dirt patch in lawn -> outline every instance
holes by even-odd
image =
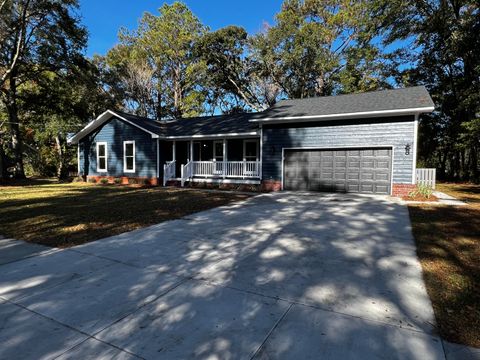
[[[410,204],[409,208],[414,234],[417,244],[417,252],[423,268],[425,281],[434,309],[438,325],[438,331],[443,338],[449,341],[476,347],[480,347],[480,196],[480,186],[476,185],[454,184],[441,184],[437,189],[468,203],[468,206],[447,206],[428,204]]]
[[[179,218],[189,214],[246,199],[248,195],[229,192],[217,192],[154,187],[150,188],[143,188],[123,186],[102,186],[83,183],[58,183],[43,181],[42,183],[19,186],[0,186],[0,235],[54,247],[68,247],[126,232],[165,221]]]

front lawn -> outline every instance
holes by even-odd
[[[417,244],[417,250],[423,269],[427,290],[431,298],[438,325],[438,331],[443,338],[449,341],[476,347],[480,347],[480,186],[463,184],[440,184],[437,189],[468,203],[468,206],[447,206],[427,204],[409,205],[410,216],[412,221],[413,231]]]
[[[168,220],[175,219],[196,212],[227,204],[234,201],[246,199],[248,195],[226,192],[215,192],[166,188],[144,188],[108,185],[104,186],[84,183],[60,183],[45,180],[20,186],[0,186],[0,235],[51,246],[64,247],[72,246],[129,231]]]

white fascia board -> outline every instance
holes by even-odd
[[[299,116],[266,118],[249,120],[251,122],[266,122],[271,123],[295,121],[302,120],[306,121],[325,120],[346,119],[357,118],[380,117],[386,115],[392,115],[396,116],[407,115],[413,115],[422,113],[431,112],[434,110],[434,107],[424,107],[420,108],[416,108],[400,109],[388,110],[368,111],[364,112],[344,113],[321,115]]]
[[[260,136],[260,132],[254,131],[256,132],[241,133],[237,133],[217,134],[201,135],[179,136],[168,136],[164,137],[164,139],[169,140],[169,139],[173,140],[184,139],[201,139],[216,138],[220,138],[224,137],[229,138],[235,137],[256,136]]]
[[[78,144],[79,140],[80,140],[90,132],[94,130],[96,128],[100,126],[105,122],[112,117],[110,110],[107,110],[96,118],[96,119],[90,122],[82,129],[69,139],[67,139],[67,143],[70,144]]]
[[[81,130],[71,138],[66,141],[70,144],[77,144],[79,140],[80,140],[92,131],[101,126],[112,117],[117,117],[133,126],[138,128],[143,131],[148,133],[154,138],[159,138],[159,135],[145,129],[119,115],[111,110],[107,110],[99,116],[93,121],[88,124]]]

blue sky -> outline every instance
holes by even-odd
[[[91,56],[96,53],[103,55],[116,44],[118,30],[122,27],[133,29],[137,27],[138,20],[145,11],[158,15],[158,8],[165,2],[170,3],[174,1],[150,0],[80,0],[80,11],[83,21],[89,32],[89,39],[87,55]],[[282,0],[186,0],[185,3],[202,22],[214,30],[229,25],[236,25],[243,26],[251,35],[261,30],[264,22],[273,23],[275,14],[280,10]]]

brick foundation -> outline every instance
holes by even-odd
[[[95,179],[95,183],[101,183],[101,179],[107,179],[109,184],[116,184],[114,179],[120,179],[120,185],[132,185],[136,184],[141,185],[145,185],[158,186],[158,178],[138,177],[127,177],[121,176],[123,177],[105,176],[87,176],[85,181],[89,182]],[[148,181],[148,184],[145,182]]]
[[[262,191],[269,192],[277,191],[281,191],[282,187],[281,181],[275,180],[263,180],[262,183]]]
[[[397,197],[401,197],[406,196],[417,187],[416,186],[415,184],[393,184],[392,192],[392,196]]]

